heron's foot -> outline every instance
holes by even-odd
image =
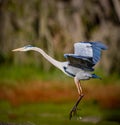
[[[77,109],[78,111],[77,107],[79,103],[83,97],[85,95],[81,94],[78,99],[71,111],[70,112],[69,117],[70,121],[72,117],[73,116],[77,115]]]
[[[72,117],[76,115],[77,115],[77,106],[74,106],[70,112],[69,117],[70,121]]]

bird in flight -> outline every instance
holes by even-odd
[[[96,42],[97,41],[93,42],[80,42],[74,43],[74,54],[64,54],[64,57],[68,60],[64,62],[61,62],[54,59],[45,52],[40,48],[29,45],[19,48],[12,50],[13,51],[29,51],[31,50],[39,52],[42,56],[52,64],[63,72],[67,75],[74,78],[74,81],[78,91],[79,96],[78,99],[73,107],[70,112],[69,116],[70,120],[74,114],[75,115],[77,111],[77,107],[79,103],[80,102],[84,95],[82,89],[80,81],[83,80],[89,80],[90,78],[94,78],[101,79],[100,77],[93,73],[94,71],[94,67],[100,59],[101,57],[101,51],[107,49],[107,46],[100,42]]]

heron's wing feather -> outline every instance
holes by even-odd
[[[105,45],[99,42],[91,42],[93,51],[93,61],[95,65],[100,59],[101,57],[101,52],[102,50],[106,50],[107,48]]]
[[[75,55],[77,55],[85,57],[91,57],[92,59],[92,61],[94,65],[99,61],[101,56],[101,52],[102,50],[106,50],[107,48],[105,45],[99,42],[78,42],[80,43],[75,43],[74,45],[75,51]]]
[[[80,43],[75,43],[74,46],[74,54],[77,55],[85,57],[93,57],[92,45],[88,42],[84,43],[85,42],[78,42]]]
[[[95,69],[92,68],[94,65],[91,60],[93,58],[88,57],[78,56],[76,56],[72,54],[65,54],[64,56],[68,59],[69,63],[69,65],[80,68],[86,70],[92,71]]]
[[[99,42],[77,42],[79,43],[75,43],[74,46],[74,54],[67,54],[63,55],[68,59],[70,65],[84,69],[93,70],[93,68],[92,67],[100,60],[101,56],[101,52],[102,50],[106,50],[108,48],[105,45]]]

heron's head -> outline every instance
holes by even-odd
[[[13,51],[28,51],[32,49],[34,47],[31,45],[26,45],[26,46],[12,50]]]

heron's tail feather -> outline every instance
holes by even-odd
[[[95,74],[92,74],[92,78],[103,79]]]

